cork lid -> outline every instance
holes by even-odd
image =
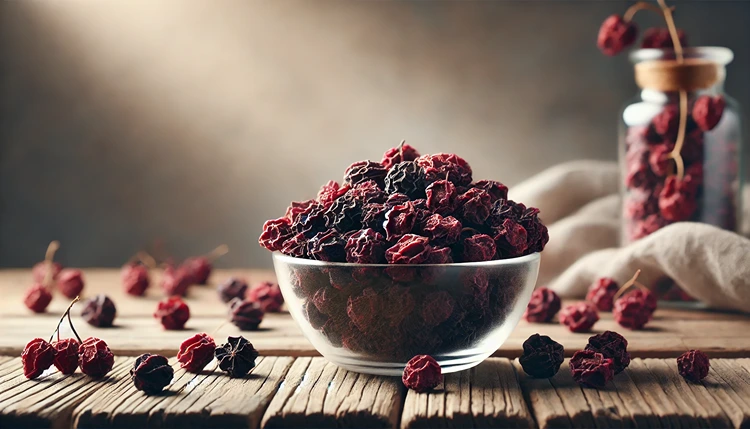
[[[725,67],[733,58],[733,54],[729,49],[716,47],[702,47],[698,48],[686,48],[684,61],[680,62],[675,58],[674,51],[657,49],[643,49],[632,52],[631,59],[635,64],[635,81],[640,88],[652,89],[665,92],[684,90],[691,91],[710,88],[717,83],[723,81],[725,77]]]

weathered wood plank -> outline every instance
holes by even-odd
[[[283,384],[271,402],[261,422],[262,428],[291,427],[396,427],[403,395],[403,389],[396,377],[381,377],[354,373],[337,367],[321,358],[298,358],[289,370]]]
[[[432,392],[418,393],[411,391],[407,393],[401,420],[401,428],[460,427],[526,427],[533,426],[533,420],[524,399],[516,374],[510,361],[506,359],[489,359],[478,366],[469,370],[458,373],[447,374],[443,385]]]
[[[734,428],[750,428],[750,359],[727,360],[721,359],[714,359],[711,364],[711,369],[707,377],[701,382],[709,394],[713,396],[731,421]]]

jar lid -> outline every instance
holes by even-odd
[[[726,48],[714,47],[699,47],[697,48],[685,48],[684,53],[684,60],[680,63],[675,57],[674,51],[670,49],[643,49],[635,51],[629,56],[634,63],[636,84],[641,88],[669,92],[682,90],[691,91],[708,88],[725,79],[725,65],[732,61],[733,57],[732,51]]]

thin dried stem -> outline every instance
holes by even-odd
[[[681,155],[681,151],[684,143],[686,132],[687,119],[688,101],[687,92],[683,90],[680,90],[679,95],[679,123],[678,134],[676,139],[675,146],[669,156],[675,161],[676,169],[675,173],[680,181],[684,176],[684,163]]]
[[[627,9],[623,16],[623,20],[627,22],[631,21],[636,13],[641,10],[648,10],[663,16],[664,14],[661,8],[650,3],[641,1],[633,5]],[[674,7],[670,8],[674,10]]]
[[[59,241],[54,240],[50,243],[45,254],[45,260],[46,272],[42,282],[43,287],[50,287],[52,278],[53,270],[53,266],[54,256],[60,245]]]
[[[68,307],[61,317],[54,332],[52,334],[49,341],[51,343],[53,338],[56,333],[59,333],[59,328],[63,321],[67,316],[69,319],[69,314],[74,304],[79,301],[79,297],[77,296],[76,298],[72,300]],[[77,333],[76,332],[76,337],[78,337]],[[72,324],[71,322],[71,326],[72,328]],[[75,334],[75,329],[74,332]]]
[[[399,147],[399,151],[400,159],[402,162],[404,161],[403,148],[405,144],[405,139],[404,139],[400,142]]]
[[[221,245],[217,247],[207,254],[205,256],[208,260],[212,262],[222,256],[228,253],[229,249],[228,245],[224,244]]]
[[[155,269],[157,266],[156,260],[148,253],[144,251],[140,251],[136,254],[136,258],[144,265],[149,269]]]
[[[642,270],[638,269],[632,278],[625,283],[623,285],[617,292],[613,297],[613,301],[620,297],[622,294],[634,284],[635,284],[637,279],[641,272],[641,271]]]
[[[665,0],[657,0],[662,10],[664,18],[666,22],[671,38],[673,42],[675,54],[678,61],[680,63],[684,62],[683,50],[678,36],[677,31],[672,14],[672,8],[667,6]]]

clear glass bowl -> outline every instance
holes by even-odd
[[[429,354],[439,362],[444,373],[460,371],[477,365],[498,349],[508,337],[523,315],[535,285],[539,268],[540,254],[536,253],[517,258],[483,262],[434,265],[372,265],[326,262],[289,257],[277,252],[273,256],[276,274],[289,311],[313,346],[329,361],[352,371],[380,375],[400,376],[409,358],[419,354]]]

